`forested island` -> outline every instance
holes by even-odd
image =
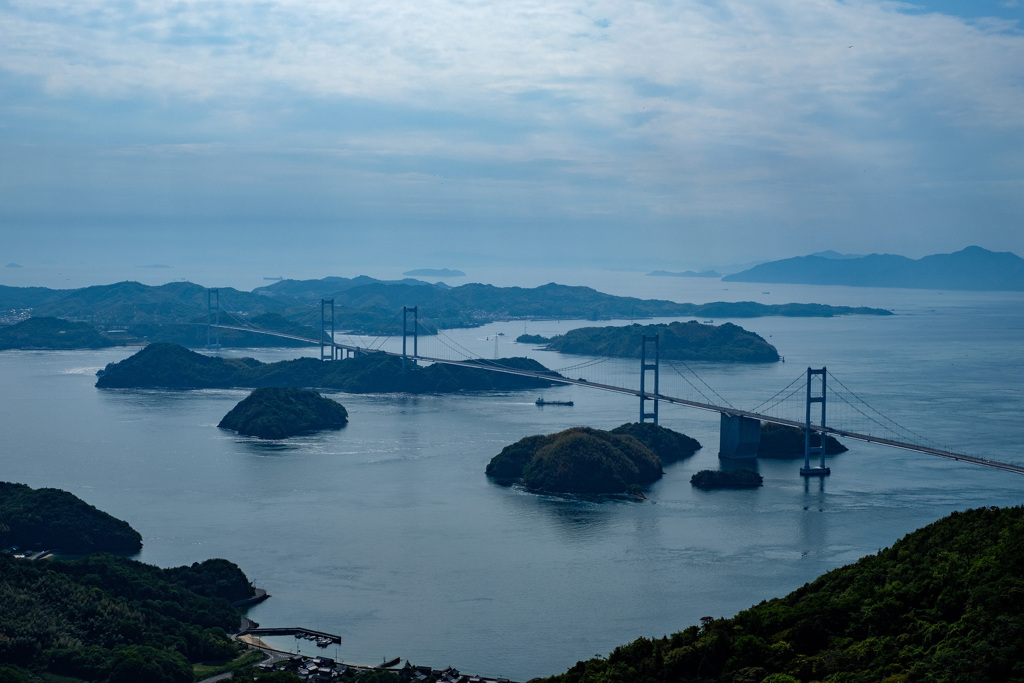
[[[100,332],[92,326],[83,322],[73,322],[53,317],[32,317],[15,324],[6,326],[0,326],[0,350],[21,349],[40,349],[55,350],[78,349],[95,349],[123,345],[124,343]]]
[[[804,430],[796,427],[764,422],[761,426],[757,457],[771,459],[791,459],[804,457],[805,441]],[[825,446],[825,455],[833,455],[845,452],[849,449],[831,435],[826,435]],[[811,434],[811,446],[816,447],[820,444],[820,434]]]
[[[1024,545],[1024,507],[979,509],[954,513],[899,540],[891,547],[825,574],[784,597],[763,602],[730,618],[710,619],[663,638],[642,638],[614,650],[609,656],[580,661],[565,673],[544,680],[550,683],[666,683],[674,681],[797,683],[816,681],[884,682],[939,681],[990,683],[1024,680]]]
[[[419,334],[434,334],[439,329],[477,326],[497,320],[545,318],[602,320],[643,317],[754,317],[771,315],[811,317],[843,315],[890,315],[885,309],[796,303],[773,305],[745,302],[682,303],[608,295],[587,287],[566,286],[553,283],[534,288],[502,287],[472,283],[455,287],[412,279],[383,281],[363,276],[353,278],[331,277],[315,280],[282,280],[248,292],[226,287],[217,289],[215,298],[206,287],[185,281],[156,286],[127,282],[68,290],[0,286],[0,310],[79,321],[122,341],[167,342],[199,348],[213,342],[232,347],[300,346],[309,342],[237,329],[207,329],[207,323],[216,322],[240,328],[250,327],[320,342],[320,300],[333,300],[337,331],[365,335],[390,335],[401,329],[395,315],[406,305],[418,306]],[[33,342],[25,340],[19,349]]]
[[[485,474],[504,485],[519,483],[530,489],[548,492],[594,494],[637,493],[662,476],[662,461],[674,461],[691,455],[701,447],[697,441],[683,434],[649,423],[632,423],[607,431],[584,427],[571,428],[555,434],[526,437],[505,448],[489,462]]]
[[[24,484],[0,481],[0,548],[18,546],[24,549],[54,550],[71,554],[89,553],[99,551],[135,553],[142,548],[142,536],[126,522],[94,507],[69,492],[51,488],[34,489]]]
[[[694,360],[740,362],[777,362],[780,358],[776,348],[758,335],[731,323],[719,325],[703,324],[695,321],[665,324],[593,327],[578,328],[548,340],[546,348],[560,353],[635,358],[641,357],[642,337],[659,335],[659,355],[664,360]]]
[[[424,368],[408,362],[403,370],[402,358],[379,352],[366,354],[349,359],[327,362],[308,357],[265,364],[252,358],[223,358],[205,355],[174,344],[150,344],[125,360],[110,364],[100,372],[96,385],[100,388],[165,388],[169,389],[294,387],[330,389],[347,393],[446,393],[464,391],[501,391],[551,387],[552,381],[508,373],[437,363]],[[479,365],[495,366],[558,375],[537,362],[525,357],[472,362]]]
[[[292,387],[266,387],[255,390],[228,412],[218,425],[219,428],[234,430],[240,434],[265,439],[279,439],[320,430],[342,428],[348,421],[347,411],[342,405],[333,400],[323,397],[316,391]]]

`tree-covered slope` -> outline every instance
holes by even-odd
[[[580,662],[565,673],[545,680],[555,683],[754,682],[905,683],[999,683],[1024,680],[1024,520],[1024,507],[978,509],[954,514],[910,534],[883,551],[827,573],[785,597],[763,602],[730,618],[716,620],[658,639],[643,638],[616,649],[607,657]]]
[[[468,391],[532,389],[550,386],[550,381],[520,375],[437,363],[424,368],[408,362],[403,370],[401,358],[382,353],[372,353],[349,359],[327,362],[308,357],[272,363],[263,363],[252,358],[228,359],[201,354],[173,344],[151,344],[129,358],[108,365],[98,379],[96,386],[102,388],[165,388],[178,389],[242,387],[253,388],[275,386],[331,389],[348,393],[442,393]],[[535,361],[523,357],[479,362],[479,364],[554,374]]]
[[[22,671],[55,673],[83,680],[117,683],[155,682],[192,683],[192,662],[233,657],[238,648],[224,633],[238,628],[239,614],[229,603],[231,596],[253,594],[242,571],[226,560],[213,560],[168,570],[111,555],[91,555],[75,561],[27,561],[0,554],[0,662],[19,667]]]
[[[317,430],[338,429],[348,423],[347,412],[343,406],[335,401],[323,397],[316,391],[292,387],[266,387],[255,390],[227,413],[217,427],[236,431],[241,434],[266,439],[280,439]]]
[[[28,548],[38,547],[69,553],[87,553],[100,551],[119,552],[137,552],[142,546],[142,536],[128,524],[98,509],[66,491],[50,488],[33,489],[25,484],[0,482],[0,547],[18,546]]]
[[[691,321],[666,324],[593,327],[575,329],[551,339],[547,347],[560,353],[621,357],[641,357],[642,336],[659,335],[659,355],[664,360],[697,360],[743,362],[777,362],[780,356],[775,348],[760,336],[730,323],[717,326]]]

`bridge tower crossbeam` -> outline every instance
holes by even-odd
[[[658,424],[659,394],[659,335],[655,334],[652,338],[643,334],[642,344],[640,382],[640,423],[644,423],[650,418],[656,426]],[[653,396],[649,396],[646,392],[646,379],[648,372],[653,372]],[[654,363],[647,363],[648,343],[653,343],[653,349]],[[653,401],[653,412],[647,412],[646,401]]]
[[[807,367],[806,405],[804,435],[805,439],[805,458],[804,465],[800,470],[800,474],[804,476],[826,476],[830,474],[830,468],[825,465],[826,431],[819,431],[819,446],[811,446],[813,431],[811,427],[811,420],[812,404],[817,402],[821,405],[819,426],[824,430],[826,423],[826,377],[827,371],[825,366],[818,370]],[[813,394],[813,378],[820,375],[820,394]],[[818,466],[812,467],[810,463],[811,454],[819,455],[820,461]]]

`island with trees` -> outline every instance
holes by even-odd
[[[92,326],[84,322],[74,322],[52,317],[31,317],[12,325],[0,326],[0,350],[27,349],[63,350],[72,349],[96,349],[116,346],[124,344],[100,332]]]
[[[281,439],[320,430],[339,429],[348,423],[347,411],[340,403],[322,396],[316,391],[292,387],[263,387],[255,390],[225,415],[217,427],[235,431],[243,435],[267,439]]]
[[[699,471],[691,476],[691,484],[698,488],[707,490],[718,489],[743,489],[760,487],[763,483],[763,477],[754,470],[741,468],[728,470],[715,470],[707,469]]]
[[[607,656],[581,661],[562,674],[544,680],[548,683],[575,683],[699,681],[778,683],[821,681],[879,682],[954,681],[997,683],[1024,679],[1024,543],[1024,507],[978,509],[958,512],[905,536],[891,547],[823,575],[786,596],[768,600],[728,618],[708,619],[662,638],[642,638],[614,650]]]
[[[552,386],[552,380],[482,369],[473,366],[497,367],[535,372],[560,377],[539,363],[528,358],[510,358],[472,362],[468,365],[433,364],[423,368],[410,361],[404,364],[400,357],[378,352],[330,362],[308,357],[265,364],[252,358],[224,358],[202,354],[174,344],[151,344],[122,361],[109,364],[98,376],[96,386],[100,388],[164,388],[171,389],[291,387],[317,388],[349,393],[448,393],[464,391],[491,391],[530,390]]]
[[[802,428],[763,422],[761,426],[757,457],[771,459],[794,459],[804,457],[805,443],[805,434]],[[825,442],[825,455],[833,455],[845,452],[849,449],[831,435],[826,435]],[[811,434],[811,446],[816,447],[820,444],[820,434]]]
[[[142,536],[126,522],[96,508],[69,492],[52,488],[32,488],[24,484],[0,481],[0,549],[15,546],[25,549],[43,549],[75,554],[103,551],[107,552],[134,553],[142,548]]]
[[[517,483],[531,490],[559,493],[604,494],[637,493],[662,476],[662,452],[669,461],[687,457],[700,448],[700,444],[689,437],[656,425],[627,424],[610,431],[581,427],[575,427],[550,435],[538,435],[526,437],[506,447],[488,463],[486,474],[499,483],[506,485]]]
[[[731,323],[719,325],[704,324],[694,321],[663,324],[592,327],[578,328],[550,339],[546,348],[560,353],[633,358],[639,358],[642,350],[642,337],[659,335],[659,356],[665,360],[744,362],[750,363],[775,362],[781,360],[777,350],[760,336]]]

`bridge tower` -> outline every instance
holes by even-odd
[[[335,329],[335,320],[334,299],[329,300],[321,299],[321,323],[320,346],[320,357],[321,361],[337,359],[337,347],[334,341]],[[329,352],[324,352],[327,346],[331,347]],[[328,335],[328,325],[329,327],[329,338]]]
[[[219,337],[219,316],[220,312],[219,297],[219,289],[212,289],[208,288],[207,293],[208,297],[207,336],[207,349],[220,348]],[[218,327],[214,338],[211,333],[214,324]]]
[[[642,341],[640,387],[640,422],[644,423],[650,418],[656,426],[658,424],[659,392],[659,334],[652,337],[644,335]],[[653,397],[649,397],[645,390],[647,372],[653,372]],[[654,363],[647,363],[648,343],[653,343]],[[653,401],[653,412],[647,413],[645,402],[649,400]]]
[[[407,354],[407,337],[409,333],[407,322],[409,312],[413,312],[414,320],[412,332],[413,342],[413,364],[416,364],[416,359],[418,356],[418,307],[410,308],[403,306],[403,332],[402,355],[402,366],[404,371],[406,366]]]
[[[825,456],[826,432],[820,431],[819,446],[811,446],[812,436],[811,421],[812,403],[821,403],[820,422],[820,427],[824,429],[826,422],[826,376],[827,372],[825,366],[818,370],[807,367],[807,376],[805,426],[805,462],[799,473],[805,476],[825,476],[830,474],[830,468],[825,466]],[[814,377],[820,377],[820,394],[814,394],[812,387]],[[814,468],[810,464],[811,453],[820,455],[820,464]]]

